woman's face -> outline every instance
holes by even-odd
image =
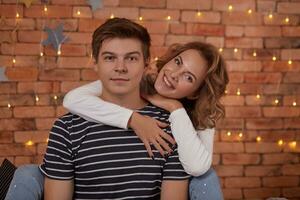
[[[204,79],[207,71],[207,64],[205,59],[199,54],[197,50],[190,49],[183,52],[168,62],[163,67],[159,72],[154,86],[157,92],[161,95],[168,98],[179,99],[186,97],[188,98],[190,97],[192,98],[194,94],[200,86]]]

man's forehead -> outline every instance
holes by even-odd
[[[111,38],[103,41],[100,50],[100,54],[102,54],[104,52],[109,52],[118,55],[124,55],[130,53],[138,53],[142,55],[142,43],[138,39],[130,38]]]

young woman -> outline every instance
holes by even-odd
[[[225,63],[215,47],[209,44],[200,42],[191,42],[182,45],[178,44],[173,45],[168,49],[167,53],[158,60],[156,64],[158,73],[148,72],[143,81],[141,86],[144,97],[151,103],[169,111],[170,115],[169,119],[174,137],[175,141],[162,131],[159,127],[166,126],[155,119],[145,117],[133,111],[104,101],[99,98],[101,94],[101,82],[97,81],[83,86],[72,91],[67,94],[64,100],[64,106],[72,112],[77,114],[87,119],[122,128],[132,128],[144,143],[149,154],[154,159],[152,151],[158,150],[161,154],[168,153],[172,153],[172,148],[169,147],[167,141],[172,143],[176,142],[178,146],[178,152],[180,160],[186,172],[194,176],[191,181],[190,186],[190,199],[223,199],[217,176],[214,171],[210,169],[212,160],[214,129],[217,120],[224,114],[224,110],[220,102],[220,98],[224,95],[225,89],[228,82],[228,75],[225,67]]]

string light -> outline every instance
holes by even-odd
[[[257,99],[260,99],[261,96],[258,94],[256,96]]]
[[[44,55],[43,52],[40,52],[40,56],[42,57]]]
[[[229,130],[227,133],[227,136],[231,136],[231,132]]]
[[[292,104],[293,106],[297,106],[297,104],[295,100]]]
[[[275,99],[274,103],[277,105],[279,102],[279,100],[277,99]]]
[[[13,64],[17,63],[16,62],[16,59],[14,57],[12,60]]]
[[[292,64],[292,60],[290,58],[288,61],[289,66],[290,65]]]
[[[220,53],[223,52],[223,48],[219,48],[219,51]]]
[[[49,139],[48,137],[46,140],[47,144],[49,140]]]
[[[35,97],[35,101],[38,102],[39,100],[39,98],[37,94]]]
[[[19,18],[20,16],[18,12],[16,14],[16,18]]]
[[[225,94],[228,94],[228,92],[229,91],[225,90]]]
[[[110,17],[112,19],[115,17],[114,14],[111,14]]]
[[[243,133],[241,131],[238,136],[241,138],[243,137]]]
[[[261,142],[262,138],[259,136],[257,136],[256,139],[257,142]]]
[[[278,140],[277,144],[280,146],[282,146],[284,142],[283,141],[281,138],[280,140]]]
[[[139,20],[142,21],[143,19],[142,15],[141,17],[140,15]]]
[[[241,93],[240,92],[240,88],[238,88],[237,91],[236,95],[237,94],[239,97]]]
[[[170,15],[165,18],[169,21],[170,19],[171,21],[171,16]]]
[[[289,147],[292,149],[296,148],[297,142],[295,141],[291,141],[293,142],[289,142]]]
[[[7,105],[8,108],[11,108],[11,104],[9,102]]]
[[[47,12],[48,10],[47,6],[45,4],[44,6],[44,11]]]
[[[158,59],[158,57],[155,57],[154,60],[157,61]]]
[[[248,11],[248,14],[252,14],[252,9],[248,9],[247,13]]]
[[[254,56],[252,57],[256,57],[257,55],[256,51],[254,51],[252,55]]]
[[[25,145],[28,146],[32,146],[34,144],[32,140],[30,140],[26,142]]]
[[[203,14],[199,11],[197,13],[198,18],[199,17]]]
[[[61,50],[58,50],[57,53],[57,55],[61,55]]]
[[[273,18],[273,14],[271,13],[268,15],[269,19],[272,19]]]
[[[277,59],[276,56],[273,56],[272,59],[274,61],[278,60]]]
[[[285,19],[285,23],[289,23],[289,18],[287,16]]]
[[[55,100],[57,100],[58,98],[55,94],[53,98]]]
[[[234,53],[237,53],[238,51],[238,49],[236,48],[234,48]]]
[[[233,10],[233,6],[231,5],[230,6],[229,4],[228,9],[230,12]]]
[[[80,10],[77,10],[77,15],[80,15],[81,14]]]

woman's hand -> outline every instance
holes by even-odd
[[[155,158],[151,149],[151,144],[153,144],[155,148],[159,151],[162,156],[165,156],[166,153],[171,153],[173,149],[171,149],[166,141],[167,141],[174,145],[176,143],[174,139],[168,134],[164,132],[161,128],[168,126],[168,125],[164,123],[147,116],[144,116],[138,113],[134,112],[131,117],[130,121],[129,122],[129,127],[131,127],[142,141],[144,144],[149,155],[153,160]]]
[[[154,105],[164,109],[170,112],[172,112],[177,109],[181,108],[184,106],[178,100],[174,99],[166,98],[158,94],[153,94],[155,95],[143,95],[143,99],[144,98],[148,101]]]

